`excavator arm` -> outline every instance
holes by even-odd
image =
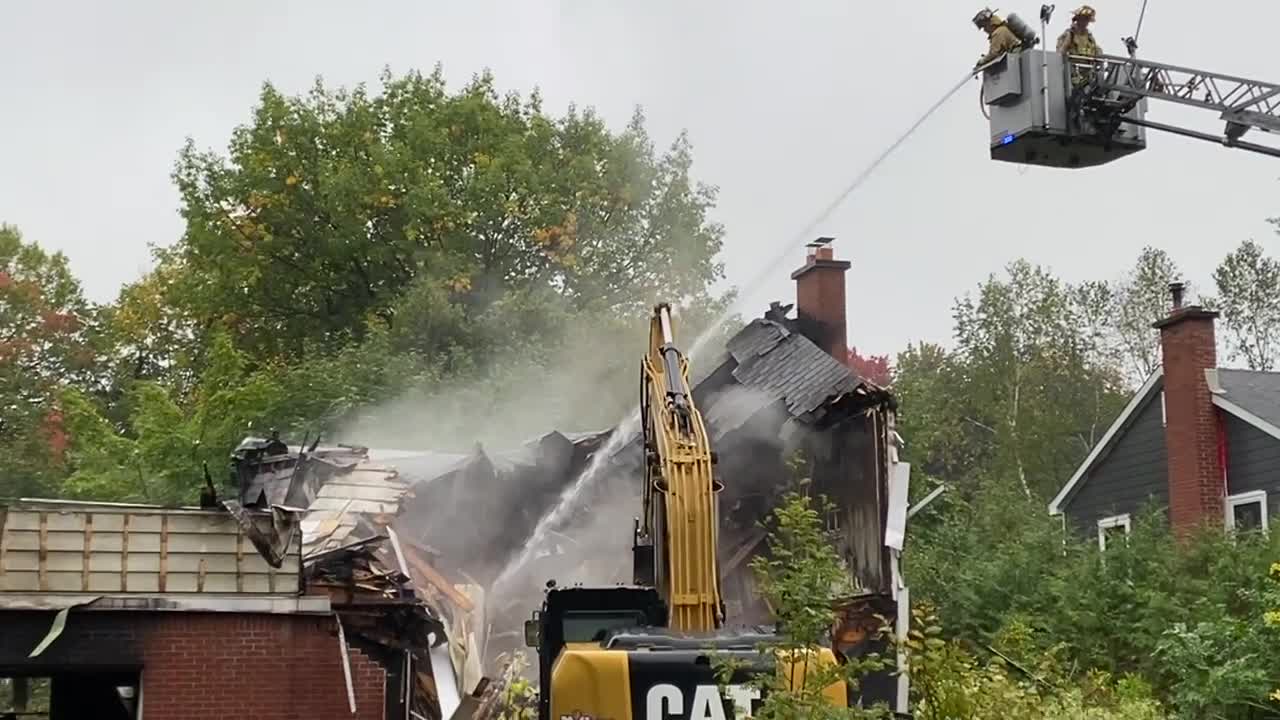
[[[648,351],[642,360],[641,397],[644,460],[643,515],[636,521],[634,552],[635,585],[603,587],[558,587],[550,581],[542,606],[526,624],[526,643],[539,649],[539,719],[596,718],[643,720],[650,718],[723,718],[748,716],[755,693],[748,680],[760,672],[781,672],[794,686],[807,680],[785,650],[772,657],[759,651],[762,645],[779,643],[778,635],[726,631],[717,557],[718,532],[717,493],[722,486],[713,477],[714,458],[703,419],[695,405],[690,387],[688,362],[675,345],[671,307],[661,303],[651,317]],[[833,707],[849,707],[848,686],[837,681],[822,691]],[[727,686],[709,661],[714,653],[738,666]],[[817,651],[818,663],[835,663],[838,659],[829,647]]]
[[[650,323],[649,350],[642,362],[642,415],[645,467],[642,519],[635,532],[636,584],[655,586],[669,608],[670,628],[684,632],[706,632],[722,627],[724,618],[717,557],[718,537],[717,493],[720,487],[713,477],[713,455],[702,416],[694,404],[688,376],[688,362],[675,345],[670,305],[662,304],[655,307]]]

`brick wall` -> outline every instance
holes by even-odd
[[[1221,523],[1225,490],[1218,449],[1218,416],[1203,373],[1205,369],[1216,367],[1215,313],[1196,307],[1178,309],[1167,319],[1156,324],[1161,333],[1164,374],[1166,426],[1165,433],[1168,458],[1169,520],[1175,530],[1183,532],[1203,523]]]
[[[8,665],[49,672],[113,668],[142,670],[143,709],[146,720],[248,718],[270,720],[383,719],[385,671],[375,661],[348,645],[358,713],[349,713],[335,621],[332,617],[170,612],[100,612],[72,610],[64,633],[35,663],[24,658],[49,629],[53,612],[0,611],[0,668]]]
[[[834,259],[831,247],[822,247],[815,250],[808,258],[805,266],[792,273],[792,278],[796,281],[797,317],[800,330],[808,338],[843,364],[848,365],[848,355],[845,275],[852,263]]]

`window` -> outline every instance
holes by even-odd
[[[619,611],[591,612],[574,611],[566,614],[562,619],[562,631],[565,642],[603,642],[611,631],[639,627],[645,624],[644,612],[631,610],[621,610]]]
[[[1117,538],[1127,538],[1131,530],[1131,522],[1129,513],[1103,518],[1097,521],[1099,549],[1105,551],[1109,542],[1113,541]]]
[[[1226,512],[1225,521],[1227,529],[1241,532],[1258,531],[1265,532],[1268,528],[1267,495],[1265,491],[1260,490],[1231,495],[1226,498]]]

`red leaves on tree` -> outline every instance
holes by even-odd
[[[880,387],[889,387],[892,378],[890,361],[888,355],[870,356],[864,356],[858,353],[855,347],[850,347],[848,351],[848,365],[853,372],[860,377]]]
[[[41,310],[41,319],[46,330],[52,333],[73,333],[79,329],[81,325],[80,320],[74,314],[66,312],[58,312],[47,309]]]
[[[50,453],[55,462],[63,463],[69,444],[69,439],[66,429],[63,414],[59,409],[52,409],[44,417],[43,430],[46,437]]]

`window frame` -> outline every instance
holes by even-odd
[[[1106,531],[1112,529],[1123,526],[1126,542],[1132,530],[1132,523],[1130,513],[1121,514],[1108,516],[1098,519],[1096,524],[1098,537],[1099,550],[1105,552],[1106,548]]]
[[[1234,511],[1238,506],[1258,503],[1260,507],[1261,531],[1265,534],[1269,532],[1269,524],[1267,494],[1266,490],[1254,490],[1228,495],[1224,501],[1224,525],[1228,532],[1236,532]]]

